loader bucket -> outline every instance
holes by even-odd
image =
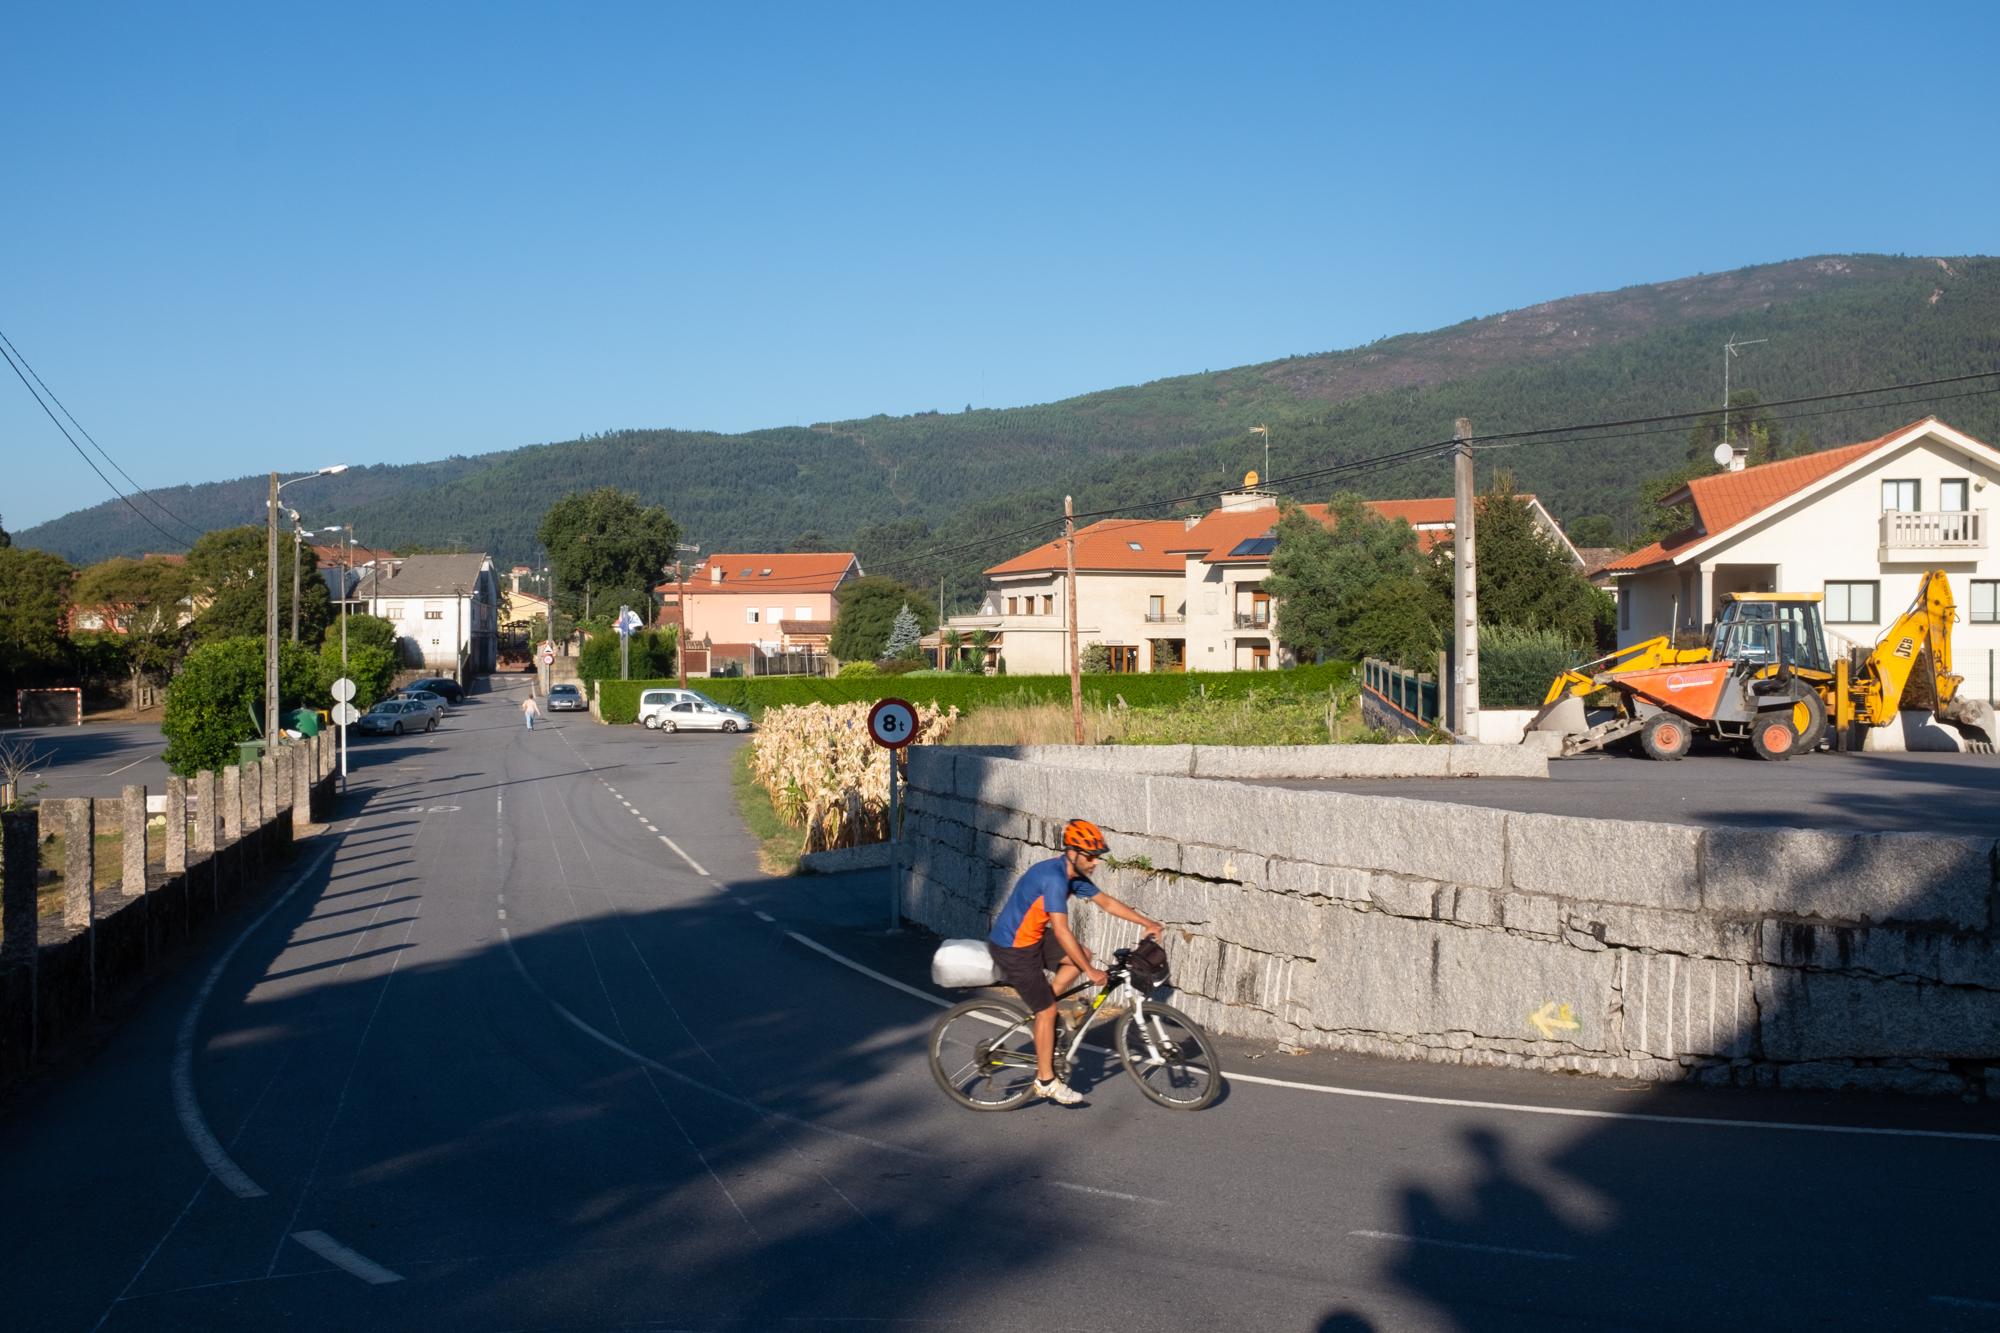
[[[1583,698],[1572,695],[1567,695],[1553,703],[1545,705],[1524,729],[1529,732],[1554,732],[1569,736],[1582,734],[1589,727]]]
[[[2000,722],[1996,721],[1995,709],[1987,701],[1961,694],[1941,704],[1935,714],[1938,720],[1955,726],[1961,733],[1967,750],[1994,754],[1996,741],[2000,741]]]
[[[1722,660],[1664,667],[1620,674],[1607,683],[1622,693],[1642,698],[1660,707],[1696,720],[1712,720],[1733,667],[1729,660]]]

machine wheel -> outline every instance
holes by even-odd
[[[660,720],[658,714],[649,714],[643,721],[643,725],[650,730],[657,730],[660,725]]]
[[[1685,720],[1673,714],[1663,712],[1654,715],[1643,726],[1640,739],[1643,751],[1650,758],[1657,760],[1678,760],[1686,755],[1691,747],[1693,736],[1691,727]]]
[[[1752,723],[1750,739],[1754,753],[1761,759],[1776,761],[1790,758],[1799,739],[1792,726],[1789,711],[1762,714]]]
[[[1794,705],[1791,714],[1791,723],[1798,737],[1793,754],[1805,754],[1817,749],[1823,739],[1827,725],[1827,716],[1824,703],[1817,694],[1808,692]]]

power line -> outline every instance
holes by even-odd
[[[104,473],[76,441],[35,390],[9,351],[0,350],[0,358],[4,358],[51,420],[78,454],[132,512],[159,533],[178,549],[185,549],[187,544],[164,528],[137,507]]]
[[[4,332],[0,330],[0,342],[32,377],[42,392],[61,409],[64,415],[97,451],[138,493],[143,495],[158,509],[170,519],[199,536],[204,535],[204,530],[182,519],[170,510],[126,472],[80,423],[18,350]]]

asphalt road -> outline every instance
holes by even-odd
[[[1237,1079],[1207,1112],[1156,1109],[1110,1066],[1085,1072],[1088,1105],[981,1116],[955,1108],[931,1084],[921,1050],[936,1006],[802,945],[792,932],[923,991],[924,940],[880,931],[880,880],[767,880],[731,808],[726,762],[739,739],[604,728],[577,716],[522,730],[508,683],[435,734],[357,748],[353,788],[336,824],[304,849],[288,882],[222,924],[97,1047],[14,1099],[0,1129],[0,1285],[8,1326],[26,1329],[465,1329],[1250,1328],[1312,1330],[1780,1326],[1976,1328],[2000,1323],[1990,1200],[2000,1179],[2000,1125],[1986,1107],[1703,1093],[1277,1052],[1225,1042],[1232,1073],[1341,1089],[1340,1095]]]
[[[36,764],[23,781],[23,790],[41,799],[118,796],[126,784],[143,784],[152,792],[163,791],[169,772],[161,758],[165,743],[158,723],[130,722],[91,722],[81,726],[12,729],[0,734],[0,743],[29,747]]]
[[[1968,754],[1837,754],[1823,752],[1774,763],[1726,754],[1696,754],[1672,763],[1606,753],[1550,761],[1548,779],[1285,780],[1260,785],[1370,793],[1534,812],[1715,826],[1796,827],[1844,831],[1940,832],[1980,837],[2000,837],[2000,756]]]

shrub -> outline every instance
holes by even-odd
[[[869,702],[892,696],[969,713],[993,702],[1069,702],[1068,676],[985,677],[953,674],[843,675],[835,678],[790,676],[690,681],[690,685],[722,704],[757,715],[764,709],[797,704]],[[1348,683],[1354,674],[1350,663],[1334,663],[1267,672],[1135,673],[1084,676],[1082,686],[1086,701],[1111,705],[1121,698],[1133,708],[1157,707],[1195,697],[1242,698],[1254,691],[1262,697],[1322,698],[1328,689]],[[600,714],[607,723],[634,722],[641,690],[675,685],[668,679],[605,681],[599,687]]]
[[[1588,658],[1593,655],[1556,630],[1536,630],[1497,625],[1482,625],[1479,630],[1480,702],[1483,708],[1514,709],[1539,707],[1556,675]]]
[[[855,661],[843,664],[838,673],[839,678],[847,678],[865,676],[872,676],[878,674],[875,664],[871,661]]]
[[[262,728],[264,692],[264,642],[261,638],[237,637],[212,641],[193,650],[167,691],[162,727],[168,743],[163,757],[170,769],[183,776],[236,761],[238,742],[258,737]],[[318,656],[301,644],[279,643],[279,692],[282,712],[298,706],[323,704]]]
[[[364,711],[392,692],[394,678],[398,670],[398,660],[392,648],[383,646],[379,642],[357,643],[350,638],[346,655],[346,676],[356,684],[356,692],[352,701],[357,710]],[[342,654],[337,629],[332,639],[321,648],[318,664],[320,692],[330,696],[331,684],[342,676]]]

